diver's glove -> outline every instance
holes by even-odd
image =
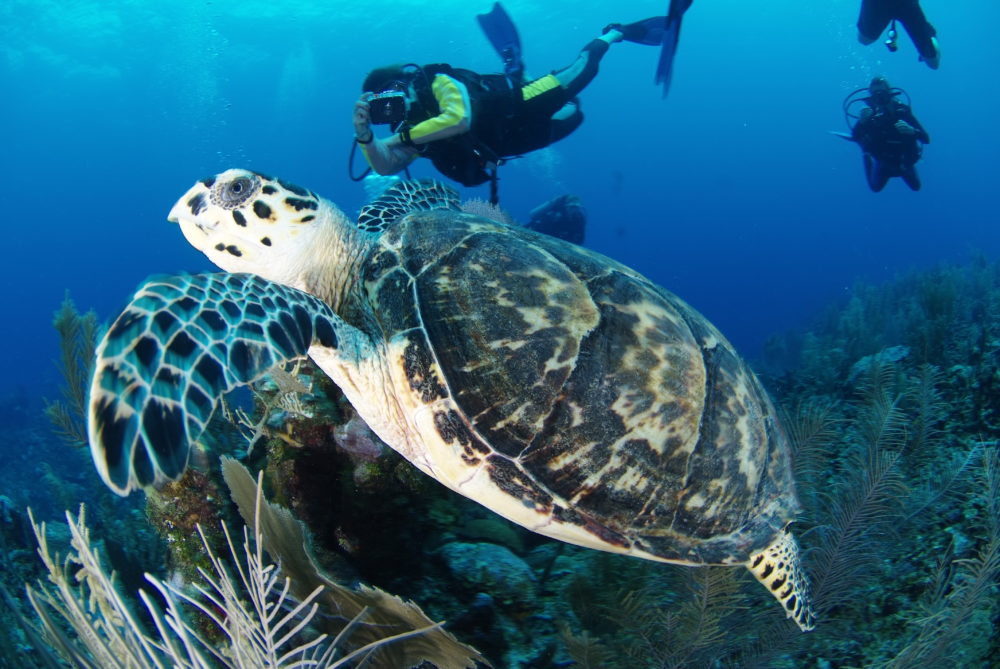
[[[915,128],[903,120],[900,120],[895,123],[896,130],[902,134],[907,135],[912,135],[917,132]]]

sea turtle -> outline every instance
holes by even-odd
[[[795,540],[787,528],[798,508],[790,466],[789,445],[766,393],[723,336],[686,303],[629,268],[591,251],[540,233],[461,212],[455,192],[436,182],[401,182],[362,210],[357,224],[311,191],[253,171],[231,170],[196,183],[174,206],[168,218],[225,273],[152,278],[141,287],[99,345],[90,399],[89,438],[101,478],[118,494],[178,477],[186,467],[190,443],[199,437],[224,392],[257,379],[275,364],[308,354],[337,385],[377,435],[422,471],[449,487],[533,531],[573,544],[683,565],[746,565],[803,630],[812,628],[813,618]]]

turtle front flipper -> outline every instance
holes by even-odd
[[[798,545],[793,535],[785,527],[766,548],[751,555],[746,565],[754,575],[782,605],[786,612],[787,617],[792,618],[802,631],[812,630],[815,625],[815,617],[809,600],[808,581],[802,567]]]
[[[338,340],[350,339],[352,348],[358,344],[356,330],[342,321],[324,302],[306,293],[247,274],[211,274],[191,276],[155,277],[143,284],[100,342],[89,400],[88,433],[92,455],[102,479],[118,494],[125,495],[135,488],[178,478],[186,467],[191,443],[202,434],[221,397],[230,390],[255,381],[276,364],[305,355],[312,344],[338,350]]]
[[[461,210],[460,199],[455,190],[436,180],[425,179],[413,181],[402,181],[392,186],[376,199],[361,208],[357,224],[359,228],[368,232],[382,232],[393,223],[412,211],[439,209]]]

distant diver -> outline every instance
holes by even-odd
[[[842,136],[857,143],[862,148],[864,170],[868,185],[873,192],[881,191],[891,177],[900,177],[910,189],[916,191],[922,187],[915,166],[922,156],[922,146],[930,142],[929,135],[914,115],[910,106],[908,96],[903,89],[891,87],[885,77],[878,76],[872,79],[868,87],[852,92],[845,99],[843,104],[851,134]],[[858,114],[853,109],[862,102],[864,106]],[[899,96],[906,96],[906,103],[899,100]]]
[[[419,157],[429,158],[440,173],[468,187],[490,182],[490,202],[498,202],[496,169],[505,161],[545,147],[568,136],[582,123],[583,115],[577,95],[595,78],[599,63],[612,43],[623,41],[626,31],[610,28],[584,46],[578,57],[567,67],[530,81],[523,80],[522,51],[516,29],[498,2],[489,13],[477,18],[504,62],[505,74],[481,74],[447,64],[415,65],[392,65],[373,69],[365,79],[353,113],[354,136],[372,170],[383,175],[398,173]],[[389,125],[392,135],[381,140],[373,134],[372,125]]]
[[[584,243],[586,220],[586,212],[579,197],[572,195],[562,195],[548,201],[537,207],[530,212],[530,219],[525,227],[540,232],[580,245]]]
[[[919,59],[925,62],[931,69],[938,69],[940,62],[940,50],[935,29],[926,18],[918,0],[862,0],[857,24],[859,41],[867,46],[877,40],[889,26],[887,37],[884,43],[891,53],[898,49],[896,24],[897,20],[904,26],[919,54]]]

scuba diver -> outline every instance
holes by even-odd
[[[513,23],[498,2],[489,13],[477,18],[505,65],[504,74],[482,74],[445,64],[423,65],[393,65],[374,69],[366,76],[353,112],[354,137],[372,170],[385,176],[406,169],[413,160],[421,156],[430,159],[440,173],[468,187],[490,182],[492,204],[498,201],[496,168],[504,161],[547,146],[570,135],[584,119],[577,96],[598,73],[598,65],[612,43],[623,41],[661,45],[667,23],[662,16],[626,25],[610,24],[601,35],[587,43],[571,65],[541,77],[525,81],[519,38]],[[388,125],[393,134],[386,138],[377,138],[371,125]]]
[[[865,45],[871,44],[878,39],[889,25],[888,38],[884,43],[891,53],[898,49],[896,23],[897,19],[904,26],[919,54],[919,59],[925,62],[931,69],[938,69],[940,62],[940,50],[936,36],[936,31],[926,18],[918,0],[862,0],[857,24],[859,41]]]
[[[529,222],[524,227],[580,245],[584,243],[586,222],[586,213],[580,198],[574,195],[569,194],[556,197],[531,210]]]
[[[874,77],[867,88],[854,91],[845,98],[844,107],[851,133],[843,136],[857,143],[862,149],[865,174],[868,185],[873,192],[880,192],[891,177],[901,177],[911,190],[917,191],[922,186],[915,167],[922,154],[922,145],[930,142],[929,135],[912,112],[907,94],[901,89],[891,87],[884,76]],[[857,115],[853,112],[852,107],[860,102],[866,105]],[[906,96],[907,103],[898,100],[899,96]]]

